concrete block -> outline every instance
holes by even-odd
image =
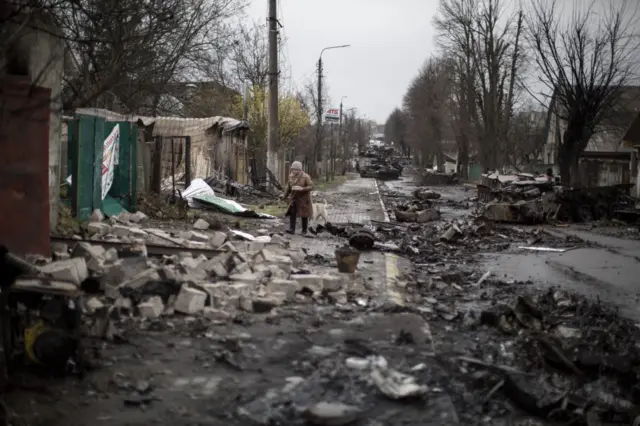
[[[288,279],[290,275],[290,270],[288,271],[283,269],[277,265],[273,264],[272,265],[268,265],[268,268],[270,272],[270,276],[271,278],[275,278]]]
[[[78,242],[74,247],[72,253],[72,257],[82,257],[87,261],[93,258],[96,259],[103,260],[106,250],[101,246],[97,245],[93,245],[89,243],[85,242]]]
[[[306,289],[314,293],[314,294],[322,292],[324,288],[323,277],[319,275],[301,274],[295,274],[291,275],[291,279],[296,281],[299,285],[301,289]]]
[[[298,282],[292,280],[274,279],[267,284],[266,289],[269,294],[277,293],[281,293],[285,294],[286,300],[291,301],[295,299],[295,295],[301,288]]]
[[[129,215],[129,219],[131,222],[138,223],[148,220],[148,216],[144,213],[140,211],[138,211],[134,213]]]
[[[138,238],[145,239],[148,237],[148,233],[144,230],[139,228],[132,227],[131,229],[130,227],[130,235],[128,235],[132,238]]]
[[[112,226],[111,231],[112,234],[120,238],[127,237],[131,236],[131,228],[120,224],[116,224]]]
[[[328,294],[330,299],[333,303],[342,304],[344,304],[343,305],[348,303],[348,299],[346,291],[337,291],[335,292],[331,292]]]
[[[278,244],[282,246],[287,246],[289,245],[289,241],[283,236],[278,234],[274,234],[271,238],[271,243],[276,244]]]
[[[209,241],[209,235],[201,232],[191,231],[190,230],[188,239],[191,241],[195,242],[206,243]]]
[[[332,292],[341,290],[343,287],[344,281],[343,277],[332,275],[323,275],[322,278],[323,282],[323,286],[325,290]]]
[[[225,287],[227,287],[229,283],[207,283],[203,285],[203,290],[207,293],[208,297],[208,302],[205,306],[215,307],[219,307],[222,300],[226,299],[227,295]]]
[[[89,235],[102,236],[112,233],[112,228],[108,223],[98,222],[90,222],[87,226],[88,231]]]
[[[94,313],[100,309],[104,308],[104,304],[98,299],[94,297],[93,297],[86,301],[85,306],[86,311],[90,314]]]
[[[89,222],[100,222],[104,220],[106,218],[100,209],[95,209],[91,214],[89,217]]]
[[[203,311],[203,315],[212,320],[217,321],[227,321],[233,319],[234,315],[227,311],[222,309],[211,307],[205,307]]]
[[[252,272],[251,266],[248,262],[244,262],[236,265],[234,269],[231,271],[231,275],[238,275],[243,274],[248,272]]]
[[[42,272],[56,279],[68,281],[78,285],[88,277],[88,269],[84,258],[82,257],[67,259],[50,263],[41,267]]]
[[[229,273],[227,267],[230,255],[228,254],[221,254],[209,260],[201,266],[206,272],[220,278],[228,277]]]
[[[198,268],[199,266],[199,261],[197,260],[192,257],[184,257],[180,262],[180,266],[184,269],[188,271],[189,270],[193,270]]]
[[[207,293],[184,285],[181,290],[176,299],[174,306],[175,311],[178,312],[190,315],[196,314],[203,311],[207,297]]]
[[[268,296],[258,297],[254,297],[251,304],[252,308],[252,312],[257,313],[267,313],[272,311],[276,307],[282,305],[287,295],[275,293]]]
[[[225,292],[231,297],[249,296],[255,287],[250,284],[244,283],[229,283]]]
[[[304,265],[305,260],[306,258],[306,254],[303,250],[299,249],[295,250],[291,250],[289,253],[289,257],[291,258],[293,267],[299,268]]]
[[[123,288],[128,287],[134,289],[140,288],[150,281],[160,280],[161,278],[160,273],[158,268],[153,267],[145,270],[139,273],[131,279],[125,281],[118,285],[119,288]]]
[[[111,248],[107,250],[106,249],[104,256],[104,258],[105,262],[112,263],[118,260],[118,252],[115,248]]]
[[[165,306],[160,296],[154,296],[143,302],[138,305],[139,313],[141,317],[146,318],[157,318],[164,312]]]
[[[218,249],[231,252],[238,252],[238,250],[231,242],[227,241],[227,242],[222,245],[223,246],[218,247]]]
[[[194,228],[198,230],[205,230],[209,229],[210,225],[208,222],[202,219],[197,219],[195,223],[193,225]]]
[[[240,282],[256,286],[259,282],[259,276],[251,272],[244,272],[246,273],[236,275],[232,275],[228,278],[234,282]]]

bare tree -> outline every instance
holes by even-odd
[[[506,163],[517,170],[522,166],[536,164],[540,158],[545,144],[545,138],[546,112],[535,109],[533,103],[527,103],[518,111],[514,114],[509,131],[509,136],[510,142],[507,152],[505,152],[506,159]]]
[[[18,50],[27,51],[28,47],[19,45],[19,41],[35,29],[52,34],[64,45],[73,66],[66,69],[63,98],[66,108],[110,105],[115,98],[129,108],[144,106],[156,110],[165,85],[170,82],[180,81],[189,75],[194,60],[216,43],[226,27],[224,22],[241,10],[241,0],[143,0],[139,2],[121,2],[117,0],[4,0],[1,21],[9,25],[2,25],[11,37],[4,37],[0,43],[3,53],[18,46]]]
[[[407,154],[406,137],[407,139],[407,118],[405,112],[398,108],[395,108],[386,120],[384,128],[384,137],[387,142],[394,142],[399,145],[405,154]]]
[[[451,72],[449,61],[442,58],[432,57],[425,64],[408,88],[404,98],[404,108],[408,119],[408,142],[421,154],[422,166],[432,163],[435,157],[438,168],[442,170],[444,162],[443,141],[448,138],[451,127],[447,122],[448,118],[448,103],[450,96],[449,92],[451,88],[450,78]]]
[[[504,160],[501,155],[505,148],[510,121],[513,115],[514,100],[518,71],[523,62],[522,35],[524,16],[521,10],[513,17],[505,19],[506,24],[502,27],[498,24],[504,17],[504,7],[500,0],[441,0],[438,15],[435,21],[439,34],[439,41],[451,57],[456,71],[457,90],[452,95],[458,107],[454,115],[460,122],[458,140],[464,151],[470,135],[475,136],[480,159],[485,168],[497,168]]]
[[[575,1],[572,14],[567,25],[560,24],[561,13],[555,1],[535,0],[528,23],[531,46],[536,54],[535,61],[541,75],[540,79],[551,93],[551,111],[562,129],[558,150],[558,161],[562,181],[566,184],[575,185],[579,183],[578,160],[592,136],[605,121],[615,113],[627,84],[637,77],[638,65],[636,56],[638,51],[637,8],[632,10],[625,1],[616,8],[611,1],[606,12],[594,11],[595,1],[581,10]]]

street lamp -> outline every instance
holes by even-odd
[[[349,96],[342,96],[340,101],[339,114],[339,122],[338,129],[337,140],[336,144],[331,151],[332,151],[332,178],[335,173],[335,157],[337,150],[340,145],[341,140],[342,136],[342,128],[343,106],[343,100]],[[343,175],[346,171],[346,138],[345,143],[343,147],[342,163]]]
[[[326,47],[322,49],[318,61],[318,94],[317,117],[317,135],[316,146],[314,150],[313,160],[314,170],[316,170],[317,160],[317,153],[320,148],[321,144],[321,136],[322,116],[323,112],[322,99],[322,56],[325,51],[335,49],[350,47],[349,43],[344,45],[339,45]],[[325,167],[325,175],[328,181],[328,167]],[[326,159],[326,154],[325,156],[325,164],[329,165]]]

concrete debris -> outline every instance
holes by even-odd
[[[200,230],[205,230],[209,229],[210,225],[208,222],[200,218],[201,219],[197,219],[193,226],[195,229]]]
[[[174,305],[174,311],[190,315],[198,313],[204,310],[205,304],[207,297],[207,293],[190,287],[187,285],[183,285],[182,289],[178,295]]]
[[[164,311],[165,307],[161,297],[157,296],[153,296],[145,301],[138,305],[138,310],[141,317],[146,318],[158,318]]]
[[[89,273],[85,259],[82,257],[78,257],[54,262],[45,265],[41,267],[41,270],[44,274],[56,279],[71,282],[79,286],[84,280],[88,278]]]
[[[89,221],[90,223],[101,222],[106,218],[100,209],[95,209],[91,214],[89,217]]]
[[[94,236],[104,236],[112,233],[112,229],[110,225],[106,223],[102,222],[88,222],[87,228],[89,235]]]

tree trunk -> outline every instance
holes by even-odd
[[[468,165],[469,161],[468,144],[468,138],[465,134],[458,137],[458,146],[457,169],[457,174],[460,179],[466,180],[468,177]]]

